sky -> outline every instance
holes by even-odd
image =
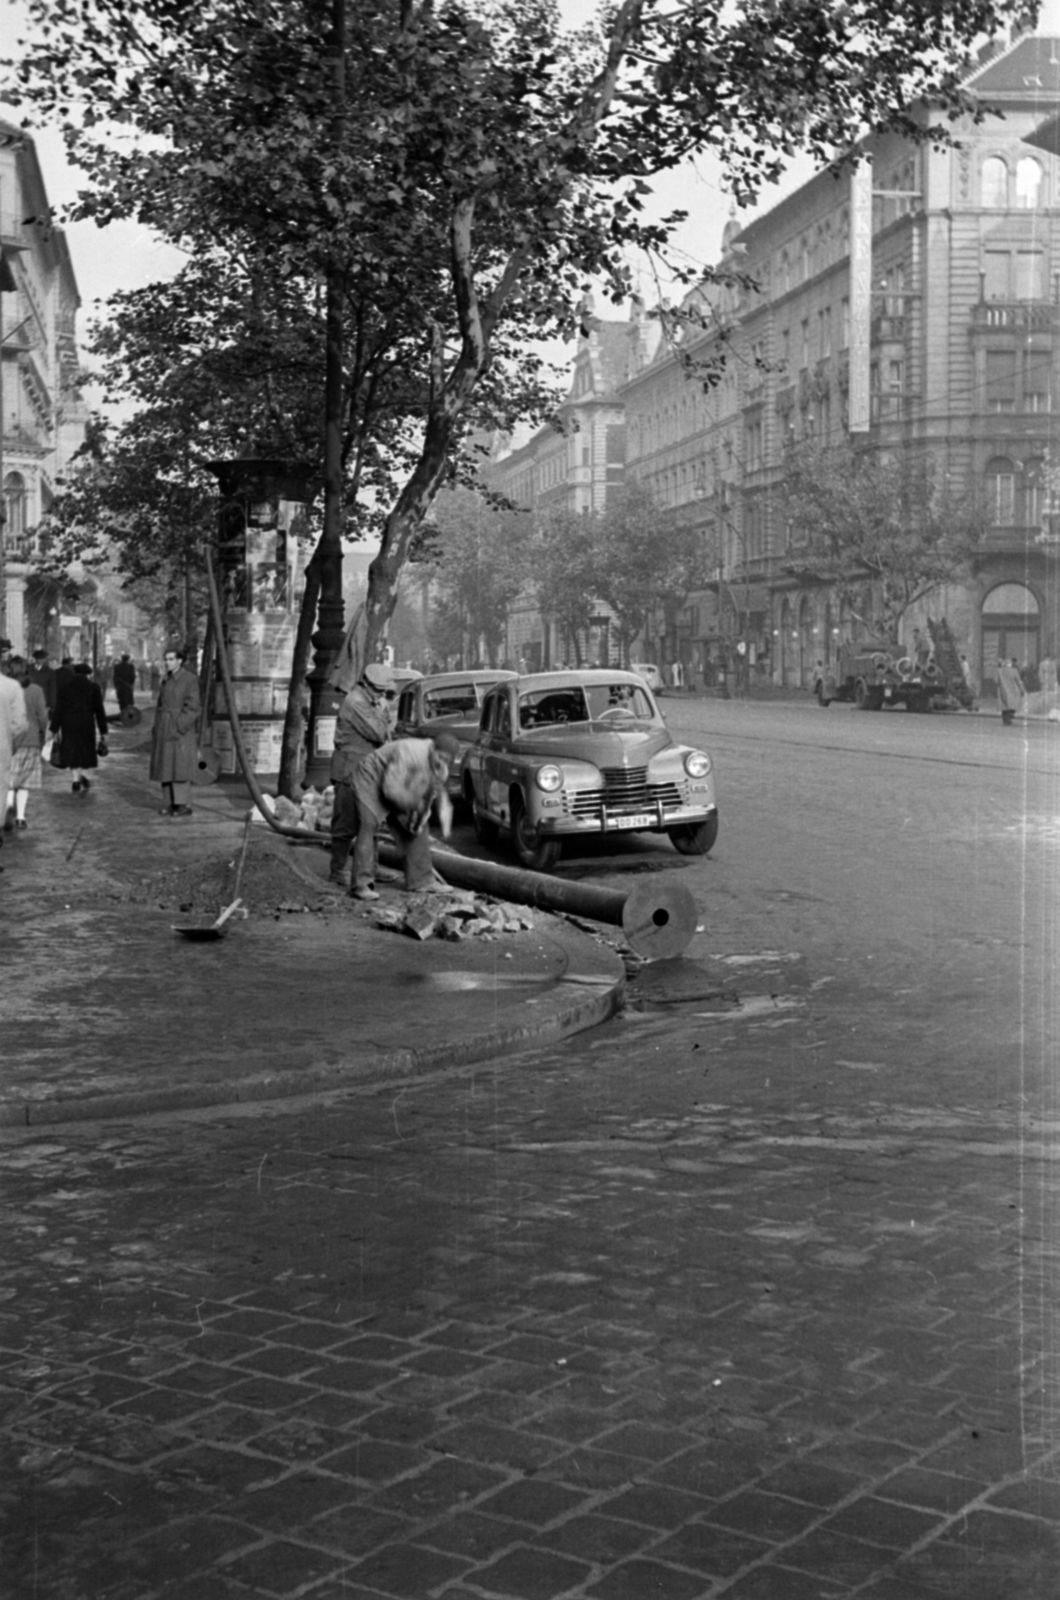
[[[136,223],[115,223],[102,230],[88,222],[63,222],[82,302],[78,324],[83,344],[90,321],[102,312],[107,298],[116,292],[138,288],[173,276],[183,261],[180,252]],[[708,155],[654,181],[653,212],[660,216],[678,208],[689,212],[689,218],[676,240],[688,263],[713,264],[719,259],[722,231],[731,214],[731,205],[719,182],[720,165]],[[58,130],[44,127],[32,131],[50,203],[59,213],[74,200],[82,179],[69,162]],[[1,33],[8,48],[26,32],[27,16],[24,0],[0,0]],[[784,184],[767,192],[760,210],[765,210],[812,174],[808,160],[795,164]],[[564,19],[572,27],[592,18],[599,0],[560,0]],[[90,384],[85,394],[90,406],[120,415],[120,408],[103,406],[102,388]],[[17,124],[23,119],[17,105],[2,104],[0,115]],[[650,276],[644,273],[643,290],[649,302],[653,297]],[[602,315],[621,315],[617,309],[600,305]],[[750,220],[751,212],[741,214],[740,221]],[[549,353],[555,360],[561,353],[552,349]]]

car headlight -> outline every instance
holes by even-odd
[[[692,778],[701,778],[707,776],[712,771],[712,764],[710,758],[705,752],[697,751],[691,751],[685,756],[684,761],[686,771]]]
[[[555,792],[561,788],[563,783],[563,775],[561,769],[555,765],[545,765],[536,772],[535,779],[536,785],[543,791],[549,793]]]

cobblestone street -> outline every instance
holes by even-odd
[[[990,1104],[988,1063],[965,1059],[966,1095],[941,1109],[914,1059],[891,1069],[842,1048],[858,1025],[873,1032],[872,996],[830,989],[827,1010],[797,963],[780,974],[766,963],[742,980],[764,1000],[737,1017],[685,1004],[679,1016],[645,1008],[545,1052],[451,1076],[359,1090],[327,1102],[6,1134],[9,1257],[3,1274],[4,1521],[19,1534],[3,1561],[10,1600],[208,1600],[249,1595],[341,1600],[446,1599],[741,1600],[1051,1600],[1060,1582],[1060,1456],[1055,1224],[1058,1171],[1047,1128]],[[924,1022],[913,1013],[891,1025],[916,1037]]]

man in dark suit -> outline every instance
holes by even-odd
[[[28,677],[42,689],[49,714],[54,708],[57,690],[56,679],[56,670],[50,665],[45,651],[38,649],[33,652],[32,663],[28,670]]]

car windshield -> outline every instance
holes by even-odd
[[[475,713],[480,702],[480,697],[475,684],[444,685],[423,692],[423,716],[425,721],[436,720],[440,718]]]
[[[587,685],[539,689],[521,694],[519,700],[519,716],[521,728],[531,728],[595,720],[652,719],[651,701],[639,685],[622,682]]]

